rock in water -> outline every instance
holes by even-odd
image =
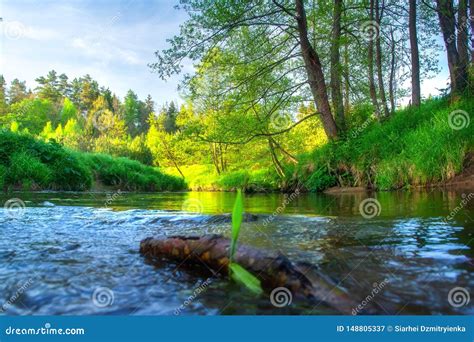
[[[293,263],[280,253],[261,250],[245,245],[239,245],[235,255],[235,261],[245,268],[259,279],[264,290],[269,293],[277,287],[284,287],[291,291],[295,298],[304,298],[315,303],[324,302],[344,314],[350,314],[357,305],[342,288],[338,287],[331,279],[323,274],[315,266],[304,263]],[[206,235],[202,236],[173,236],[165,238],[145,238],[140,245],[140,251],[144,256],[152,258],[163,258],[183,263],[204,263],[216,273],[227,275],[228,273],[230,240],[219,235]]]

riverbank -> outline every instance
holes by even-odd
[[[15,190],[49,190],[86,191],[92,189],[107,187],[127,191],[168,191],[181,190],[185,188],[185,182],[180,178],[165,174],[158,169],[123,157],[114,157],[104,154],[78,152],[67,149],[57,143],[38,140],[27,134],[20,134],[2,130],[0,134],[0,186],[4,191]]]
[[[417,187],[451,187],[460,186],[471,189],[474,185],[472,161],[474,153],[474,125],[470,124],[470,116],[474,111],[474,99],[467,97],[455,99],[444,98],[427,100],[418,108],[410,107],[399,110],[387,119],[376,120],[369,111],[353,113],[351,119],[352,124],[346,138],[325,144],[309,153],[297,156],[297,163],[284,163],[285,177],[281,179],[271,167],[243,170],[236,170],[217,174],[212,165],[193,165],[181,167],[189,188],[195,191],[231,191],[240,187],[252,192],[290,191],[297,187],[312,192],[330,191],[335,192],[370,190],[393,190]],[[166,171],[176,175],[178,171],[167,167]]]
[[[398,111],[386,120],[375,120],[369,111],[353,114],[352,123],[346,138],[320,146],[311,152],[297,156],[297,163],[282,164],[286,175],[280,178],[271,166],[260,165],[244,170],[239,169],[217,174],[213,165],[183,165],[179,167],[185,177],[184,181],[175,168],[170,167],[161,169],[145,165],[130,159],[102,154],[73,151],[53,142],[46,143],[27,134],[0,131],[0,187],[6,190],[70,190],[75,191],[120,189],[124,191],[175,191],[188,189],[194,191],[232,191],[241,187],[247,192],[288,192],[298,187],[301,191],[338,193],[371,190],[392,190],[423,187],[459,187],[466,189],[474,189],[474,125],[470,125],[470,113],[474,113],[474,102],[473,98],[463,97],[455,101],[447,99],[432,99],[425,102],[418,108],[406,108]]]

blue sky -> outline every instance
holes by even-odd
[[[163,0],[86,0],[80,1],[0,0],[0,14],[3,18],[1,48],[1,72],[9,83],[14,78],[27,81],[27,85],[33,89],[36,85],[35,78],[45,74],[53,68],[59,73],[66,73],[70,79],[89,74],[103,86],[108,87],[122,99],[128,89],[133,89],[142,100],[150,93],[158,105],[174,100],[180,102],[176,88],[180,77],[175,77],[165,82],[156,75],[151,73],[146,63],[155,62],[154,51],[167,47],[166,40],[179,31],[179,26],[186,18],[184,12],[173,9],[177,1]],[[437,94],[436,88],[445,88],[447,76],[445,53],[440,51],[442,71],[436,78],[425,81],[422,87],[423,95]],[[188,65],[185,70],[191,72],[192,66]]]
[[[27,81],[27,85],[33,89],[36,85],[35,78],[45,74],[53,68],[59,73],[66,73],[70,79],[84,75],[88,73],[102,85],[108,87],[122,99],[128,89],[132,89],[143,99],[150,93],[158,105],[179,98],[176,88],[179,78],[162,81],[156,74],[152,74],[146,64],[155,61],[154,51],[166,47],[166,40],[179,31],[179,24],[185,20],[185,13],[174,9],[175,1],[118,0],[96,1],[47,1],[1,0],[0,11],[3,21],[1,56],[1,71],[8,82],[15,78]]]

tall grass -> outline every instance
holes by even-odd
[[[304,179],[307,188],[312,191],[319,191],[335,185],[344,186],[365,186],[383,190],[397,189],[415,185],[421,185],[448,180],[461,171],[464,158],[473,148],[474,129],[472,124],[458,130],[451,128],[449,114],[456,110],[461,110],[471,115],[474,111],[474,99],[464,98],[450,104],[447,99],[434,99],[426,101],[418,108],[408,108],[398,111],[390,118],[381,122],[370,119],[368,115],[351,128],[348,139],[330,143],[308,154],[300,156],[299,166],[294,170],[298,180]]]
[[[91,189],[93,185],[100,185],[117,188],[126,191],[156,191],[179,190],[184,188],[185,184],[180,178],[164,174],[158,169],[124,158],[115,158],[109,155],[101,154],[94,154],[71,151],[56,143],[37,140],[27,134],[21,134],[0,130],[0,186],[5,190],[13,189],[32,190],[69,190],[78,191]]]

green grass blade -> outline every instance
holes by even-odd
[[[239,189],[237,192],[237,196],[234,205],[232,215],[232,237],[230,251],[230,260],[233,260],[236,249],[239,234],[242,221],[243,209],[243,203],[241,190]]]
[[[263,291],[261,285],[260,280],[237,263],[229,263],[229,267],[232,279],[233,279],[237,282],[242,284],[246,287],[252,292],[257,295],[260,295]]]

